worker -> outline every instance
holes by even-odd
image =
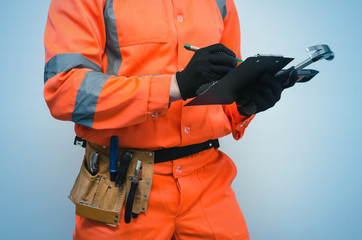
[[[110,239],[249,239],[247,226],[231,186],[237,172],[234,162],[218,148],[218,139],[231,133],[236,140],[242,137],[246,128],[255,115],[246,113],[242,103],[254,104],[256,114],[273,106],[280,98],[283,87],[272,75],[264,74],[249,87],[241,92],[239,100],[229,105],[183,106],[197,95],[197,90],[201,85],[220,79],[237,66],[236,57],[240,58],[240,26],[234,0],[163,0],[159,1],[119,0],[51,0],[45,32],[45,52],[44,95],[51,114],[56,119],[75,122],[75,135],[87,141],[87,151],[90,146],[97,146],[108,157],[111,136],[118,136],[118,147],[151,151],[169,150],[169,157],[153,165],[152,184],[146,210],[134,215],[130,223],[120,220],[114,226],[80,215],[75,215],[75,229],[72,237],[77,240]],[[202,48],[194,53],[184,49],[186,43]],[[96,182],[89,173],[81,172],[78,178],[84,176],[84,181]],[[295,81],[291,70],[285,76]],[[88,183],[82,182],[80,190],[87,188]],[[120,219],[124,217],[126,208],[122,207]],[[89,168],[89,160],[87,154],[85,168]],[[184,149],[192,149],[190,154]]]

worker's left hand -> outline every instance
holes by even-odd
[[[239,96],[240,96],[236,101],[237,106],[239,113],[245,116],[249,116],[266,110],[272,107],[280,100],[282,91],[286,88],[293,86],[298,78],[298,74],[293,67],[287,70],[283,70],[274,76],[272,76],[268,73],[264,73],[263,75],[247,88],[242,91]]]

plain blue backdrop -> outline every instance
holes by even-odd
[[[279,54],[296,58],[293,65],[307,58],[305,48],[316,44],[327,43],[334,50],[336,57],[333,62],[321,61],[311,67],[320,70],[320,74],[308,84],[300,84],[284,92],[281,101],[269,111],[258,114],[247,130],[243,139],[237,142],[229,136],[221,139],[222,148],[238,165],[238,176],[232,184],[248,225],[252,240],[344,239],[353,240],[362,239],[362,147],[361,140],[362,128],[361,117],[362,91],[360,58],[362,53],[362,2],[357,0],[337,1],[322,0],[318,1],[257,0],[253,1],[235,0],[239,14],[242,33],[242,54],[244,58],[257,54]],[[0,1],[1,36],[0,40],[1,54],[0,60],[2,91],[0,95],[1,112],[0,125],[0,166],[1,170],[0,227],[1,239],[19,239],[56,240],[71,239],[74,223],[74,207],[67,197],[78,172],[84,150],[73,145],[73,124],[52,119],[42,96],[44,60],[43,35],[50,0],[20,1]]]

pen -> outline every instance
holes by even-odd
[[[194,52],[200,49],[201,48],[190,45],[186,44],[185,43],[184,48],[191,51],[195,51]],[[239,62],[243,62],[244,61],[238,58],[235,59]]]

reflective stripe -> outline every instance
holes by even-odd
[[[106,30],[106,40],[107,62],[107,74],[117,76],[122,62],[122,57],[120,51],[119,43],[116,24],[115,17],[115,15],[113,7],[113,0],[107,0],[105,5],[104,12],[104,18]]]
[[[227,13],[226,0],[215,0],[217,5],[218,5],[218,7],[221,15],[224,20],[227,15]]]
[[[64,54],[60,54],[56,55],[49,60],[45,65],[44,74],[44,84],[52,77],[58,74],[59,73],[68,71],[74,68],[88,68],[92,69],[96,71],[101,71],[101,67],[97,64],[78,53],[66,53]]]
[[[72,121],[78,124],[91,128],[93,124],[95,111],[98,100],[98,98],[103,86],[110,75],[98,72],[92,71],[86,72],[86,74],[78,90],[76,98],[75,105],[72,115]]]

